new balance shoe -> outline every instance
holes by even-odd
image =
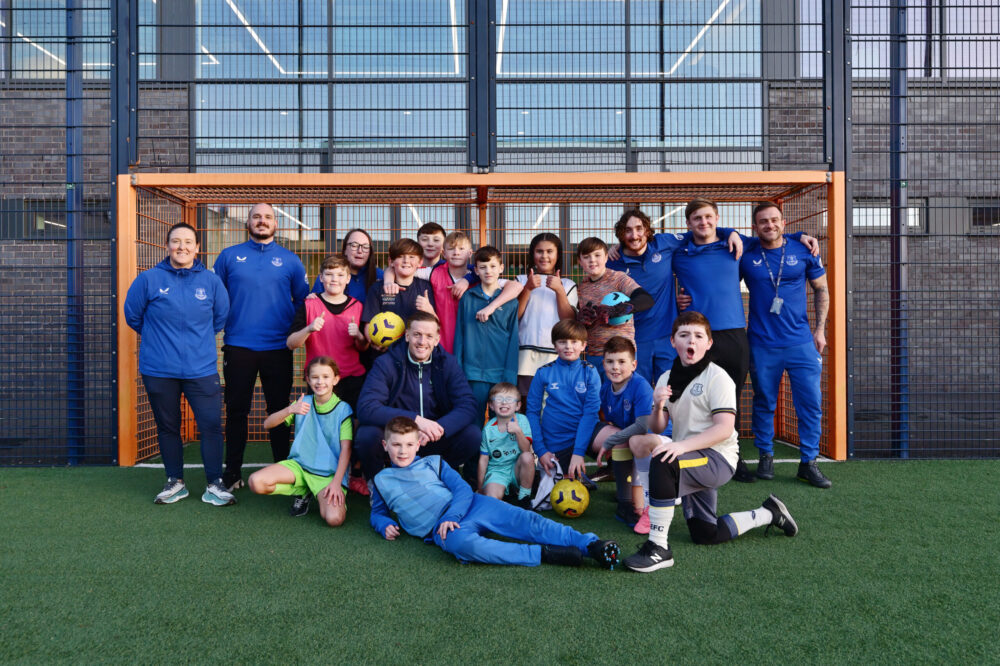
[[[779,498],[771,494],[763,503],[762,507],[772,512],[772,519],[765,531],[766,535],[772,526],[782,530],[787,537],[794,537],[798,531],[797,525],[784,504]]]
[[[758,479],[754,474],[750,472],[745,462],[742,458],[739,458],[735,472],[732,478],[737,482],[746,483],[753,483]]]
[[[832,487],[832,482],[819,469],[815,460],[807,462],[801,462],[798,468],[797,479],[808,483],[815,487],[826,489]]]
[[[639,519],[632,530],[637,534],[648,535],[650,531],[649,506],[647,505],[644,509]]]
[[[225,488],[221,479],[218,479],[208,484],[204,493],[201,498],[203,502],[217,506],[226,506],[236,504],[235,496]]]
[[[659,569],[671,567],[674,562],[671,549],[662,547],[648,539],[642,546],[637,553],[624,559],[624,565],[629,569],[633,571],[645,573],[651,572]]]
[[[171,504],[187,497],[189,493],[182,479],[174,478],[169,477],[161,492],[154,498],[154,503],[159,504]]]
[[[349,490],[358,494],[366,497],[370,496],[370,491],[367,484],[363,478],[359,476],[350,476],[348,483],[348,490]]]
[[[763,480],[774,480],[774,462],[773,455],[762,454],[759,459],[758,465],[756,471],[756,477]]]
[[[598,539],[587,545],[587,555],[596,561],[603,567],[612,571],[619,561],[620,551],[619,545],[614,540],[602,540]]]
[[[541,545],[541,559],[542,563],[566,566],[581,566],[583,559],[581,552],[578,548],[571,546]]]
[[[307,515],[311,501],[311,496],[307,494],[302,496],[295,496],[289,511],[289,515],[293,517],[299,517]]]
[[[619,502],[615,514],[615,518],[621,522],[625,523],[629,527],[634,527],[640,519],[640,515],[635,511],[634,507],[631,503],[623,502]]]

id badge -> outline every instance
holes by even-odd
[[[780,315],[783,304],[783,297],[775,296],[772,302],[770,309],[770,313]]]

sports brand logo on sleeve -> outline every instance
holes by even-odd
[[[247,257],[245,256],[241,257],[237,255],[236,258],[237,263],[245,263],[247,259]]]
[[[547,390],[551,391],[558,390],[559,390],[559,383],[557,382],[550,382],[547,386]]]
[[[169,287],[165,288],[159,288],[159,293],[163,295],[167,295],[169,291]]]

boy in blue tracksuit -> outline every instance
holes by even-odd
[[[517,302],[507,303],[495,309],[491,315],[480,315],[481,311],[492,303],[501,293],[499,279],[504,269],[500,252],[495,247],[485,246],[476,251],[474,257],[475,271],[480,280],[479,284],[469,289],[459,301],[454,342],[454,354],[467,378],[476,401],[477,415],[483,418],[486,411],[489,392],[493,385],[502,382],[516,383],[519,344],[518,331]]]
[[[566,477],[579,478],[584,475],[584,456],[593,438],[600,405],[600,379],[595,367],[579,358],[586,347],[588,332],[584,325],[572,319],[562,319],[552,329],[551,336],[558,359],[539,368],[532,381],[527,400],[527,416],[534,437],[533,447],[546,474],[552,474],[557,459]]]
[[[250,239],[243,243],[224,249],[216,259],[213,269],[227,289],[232,307],[225,328],[223,353],[226,415],[226,469],[223,479],[227,488],[234,490],[243,485],[241,470],[248,434],[248,421],[258,373],[268,413],[273,413],[288,405],[293,378],[292,353],[285,344],[296,310],[303,305],[309,287],[303,264],[294,253],[275,242],[277,224],[274,208],[265,202],[253,205],[248,215],[247,228]],[[290,448],[290,429],[283,424],[270,431],[269,436],[274,462],[287,459]]]
[[[463,563],[472,562],[528,566],[536,566],[542,563],[580,565],[585,553],[609,570],[617,563],[619,548],[615,541],[603,541],[591,533],[583,534],[569,527],[491,497],[475,494],[461,476],[437,456],[420,457],[419,429],[414,421],[405,417],[395,417],[385,426],[383,443],[392,465],[375,475],[371,497],[370,524],[386,540],[395,540],[402,530],[412,535],[434,543]],[[483,537],[486,532],[527,542],[513,543]]]

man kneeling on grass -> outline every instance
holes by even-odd
[[[394,417],[385,426],[383,444],[392,465],[375,475],[372,489],[370,523],[386,540],[394,540],[403,530],[412,535],[434,543],[463,562],[535,566],[544,563],[579,566],[585,554],[609,570],[618,562],[619,546],[613,541],[601,540],[593,533],[583,534],[569,527],[491,497],[475,494],[467,482],[438,456],[419,457],[419,431],[415,421],[405,417]],[[486,532],[527,542],[515,543],[500,541],[482,536]]]
[[[735,430],[736,396],[735,384],[726,372],[705,357],[712,344],[712,333],[708,320],[698,312],[684,312],[674,321],[671,342],[678,354],[671,369],[660,377],[653,394],[653,407],[648,426],[655,433],[664,431],[669,417],[673,422],[674,440],[658,434],[635,435],[629,440],[634,456],[650,455],[649,539],[638,552],[624,560],[625,566],[634,571],[647,572],[672,566],[673,560],[668,541],[668,530],[676,505],[682,501],[684,513],[692,539],[696,544],[707,545],[726,542],[756,527],[775,525],[791,538],[798,532],[797,526],[784,504],[771,494],[759,509],[717,516],[717,489],[733,477],[738,459],[738,438]]]

